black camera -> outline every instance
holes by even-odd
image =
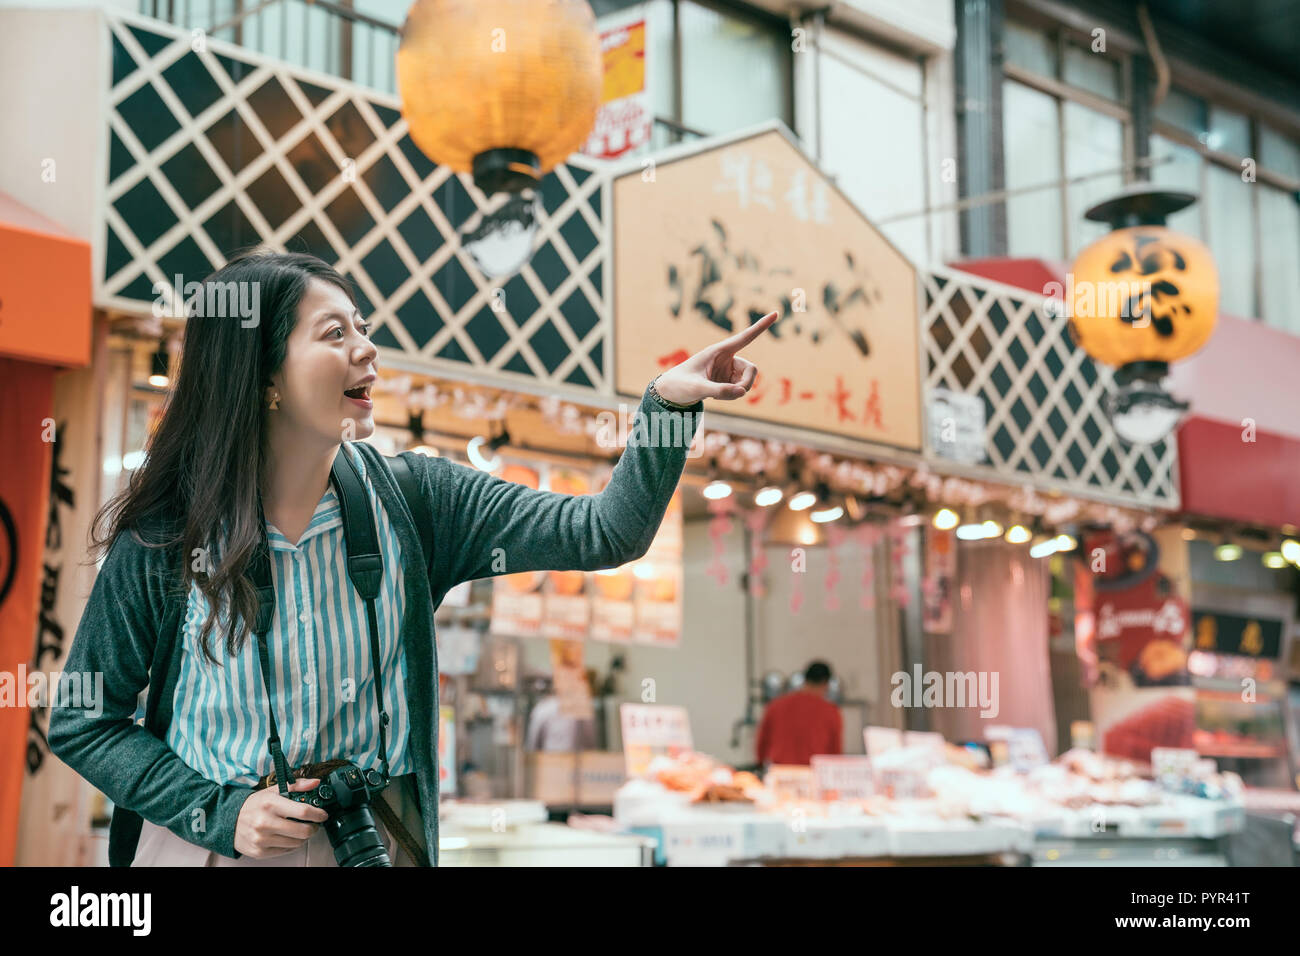
[[[363,771],[351,763],[334,769],[314,790],[286,793],[289,799],[322,808],[331,816],[323,825],[339,866],[370,866],[391,867],[392,863],[376,829],[369,802],[390,783],[376,770]]]

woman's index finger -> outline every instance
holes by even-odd
[[[718,343],[717,348],[721,350],[734,353],[748,345],[760,335],[776,321],[779,312],[771,311],[757,322],[725,339]]]

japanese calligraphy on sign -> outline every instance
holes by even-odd
[[[916,277],[912,266],[777,128],[741,140],[659,165],[652,180],[637,171],[614,180],[616,381],[619,392],[639,394],[649,379],[706,346],[753,323],[775,308],[781,317],[745,354],[760,367],[759,377],[749,394],[720,412],[915,449],[921,437]]]

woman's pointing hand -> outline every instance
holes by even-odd
[[[704,398],[735,400],[746,394],[755,382],[757,374],[757,365],[735,354],[756,339],[776,321],[778,314],[774,310],[752,325],[700,351],[658,377],[654,387],[666,401],[682,405],[691,405]]]

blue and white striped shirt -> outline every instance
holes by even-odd
[[[268,642],[275,715],[288,766],[339,758],[349,759],[364,769],[378,768],[379,737],[366,606],[348,578],[341,508],[332,483],[318,504],[309,525],[296,546],[268,522],[267,533],[277,602]],[[232,659],[224,647],[228,615],[225,608],[209,639],[220,665],[216,666],[202,656],[197,639],[211,604],[192,582],[182,632],[183,654],[165,743],[190,767],[215,783],[253,785],[273,767],[267,743],[269,732],[267,695],[258,661],[256,637],[251,634],[240,653]],[[414,772],[409,756],[410,723],[406,697],[406,666],[399,635],[404,603],[402,551],[381,500],[367,477],[365,459],[345,442],[342,446],[360,471],[373,509],[384,566],[382,585],[376,604],[385,707],[391,719],[386,745],[393,776]]]

